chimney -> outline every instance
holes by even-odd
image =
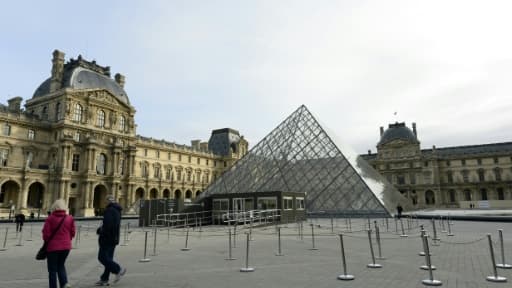
[[[198,150],[200,149],[200,140],[192,140],[191,143],[192,148]]]
[[[118,83],[121,87],[122,88],[124,89],[125,81],[125,76],[119,73],[116,73],[115,75],[115,79],[116,83]]]
[[[417,137],[416,123],[414,123],[413,121],[412,125],[413,129],[413,132],[416,138],[417,138]]]
[[[380,134],[381,138],[384,132],[384,128],[382,125],[380,128]]]
[[[62,86],[62,81],[64,69],[64,58],[65,54],[62,52],[58,50],[54,50],[53,55],[52,63],[51,78],[50,89],[50,93],[55,91],[61,88]]]
[[[23,98],[18,96],[13,98],[12,98],[8,100],[8,110],[11,111],[16,112],[20,112],[21,108],[21,103],[23,99]]]
[[[201,142],[200,145],[201,150],[207,151],[208,149],[208,142]]]

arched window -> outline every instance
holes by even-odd
[[[56,120],[61,120],[62,118],[62,106],[60,102],[59,101],[56,105],[56,114],[55,116]]]
[[[124,116],[120,116],[119,123],[119,131],[125,131],[126,125],[126,118]]]
[[[97,126],[103,128],[105,124],[105,112],[102,110],[98,110],[97,113]]]
[[[46,104],[45,107],[44,105],[42,109],[42,113],[41,115],[42,119],[47,120],[48,118],[48,107]]]
[[[73,113],[73,117],[72,120],[77,122],[81,122],[82,121],[83,109],[81,105],[77,103],[76,103],[74,107]]]
[[[98,155],[97,160],[96,168],[97,174],[104,175],[106,174],[106,158],[105,154],[102,153]]]

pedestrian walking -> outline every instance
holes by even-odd
[[[17,232],[21,232],[23,227],[23,225],[25,221],[25,216],[20,210],[19,213],[15,215],[16,231]]]
[[[100,280],[96,282],[96,286],[109,286],[109,277],[112,272],[115,276],[113,283],[117,283],[126,272],[126,268],[122,267],[114,261],[114,255],[115,247],[119,244],[121,215],[122,207],[117,203],[112,195],[108,195],[106,198],[107,205],[104,211],[102,225],[98,228],[97,233],[99,236],[99,244],[98,261],[105,267],[103,273],[100,277]]]
[[[65,267],[65,261],[72,247],[72,240],[75,235],[75,225],[73,217],[66,214],[66,202],[62,199],[57,199],[50,209],[53,211],[45,221],[42,232],[43,241],[49,241],[47,247],[47,265],[50,288],[57,288],[57,279],[61,288],[69,287],[68,282],[67,273]]]
[[[402,214],[403,209],[401,205],[399,203],[396,208],[397,210],[397,218],[400,219]]]

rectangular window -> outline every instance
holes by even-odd
[[[296,210],[304,210],[305,207],[304,202],[304,198],[301,197],[297,197],[296,200]]]
[[[495,157],[494,160],[494,164],[498,164],[499,162],[499,158]]]
[[[463,159],[461,161],[462,166],[465,166],[466,165],[466,161],[467,160]]]
[[[158,150],[155,151],[156,157],[156,158],[160,158],[160,151]]]
[[[453,174],[450,170],[448,173],[447,171],[447,182],[449,183],[453,183]]]
[[[201,172],[199,171],[196,172],[196,177],[195,181],[198,182],[200,182],[200,178]]]
[[[215,211],[219,211],[219,210],[223,211],[227,211],[229,206],[229,199],[214,199],[213,202],[213,210]]]
[[[405,183],[405,177],[402,175],[397,175],[397,184],[400,185],[404,185]]]
[[[76,142],[80,142],[80,133],[79,132],[75,132],[74,137],[74,139]]]
[[[154,178],[158,178],[156,179],[160,178],[160,167],[154,167]]]
[[[501,170],[499,168],[495,168],[494,171],[495,175],[495,179],[496,181],[500,181],[502,180],[501,175]]]
[[[483,169],[479,169],[481,170],[478,170],[478,174],[479,180],[480,182],[484,182],[485,180],[485,173]]]
[[[168,160],[171,160],[171,152],[168,152]]]
[[[183,171],[179,170],[177,172],[177,179],[179,182],[182,178],[182,172]]]
[[[120,175],[124,175],[124,159],[122,158],[120,159],[119,160],[119,173]]]
[[[217,161],[215,159],[214,161],[214,167],[218,166],[217,165]]]
[[[414,173],[410,173],[409,177],[410,179],[410,184],[416,184],[416,177]]]
[[[497,188],[498,200],[504,200],[504,193],[503,188]]]
[[[11,126],[9,124],[5,124],[4,127],[3,131],[3,135],[8,136],[10,136],[11,132]]]
[[[169,180],[170,180],[171,176],[171,169],[168,168],[166,171],[166,179]]]
[[[28,135],[27,136],[28,140],[34,140],[35,136],[35,131],[33,129],[29,129],[28,131]]]
[[[224,161],[224,167],[227,167],[227,163],[228,162]]]
[[[257,200],[257,206],[259,210],[268,210],[277,209],[277,198],[275,197],[259,197]]]
[[[291,197],[283,197],[283,209],[286,210],[292,210],[293,208],[293,198]]]
[[[180,154],[178,154],[178,161],[180,161],[181,163],[182,159],[182,155]]]
[[[191,156],[189,154],[188,159],[188,163],[191,163]]]
[[[78,154],[73,154],[72,159],[72,171],[79,171],[79,165],[80,155]]]
[[[201,165],[200,164],[200,158],[198,156],[197,160],[197,164]]]
[[[148,149],[144,149],[144,156],[147,156],[148,154]]]
[[[463,170],[462,173],[464,183],[468,183],[469,181],[469,172],[467,170]]]
[[[209,159],[206,159],[206,164],[208,167],[209,163]]]
[[[482,159],[477,159],[477,163],[478,165],[482,165]]]
[[[450,160],[447,160],[446,162],[446,166],[448,166],[448,168],[451,164]]]
[[[481,189],[481,200],[488,200],[487,193],[486,189]]]

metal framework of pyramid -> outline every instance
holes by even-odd
[[[306,192],[306,209],[308,213],[355,215],[370,215],[390,216],[398,203],[405,203],[401,194],[372,168],[364,159],[342,144],[329,136],[303,104],[256,145],[241,159],[204,191],[198,200],[217,194],[243,193],[275,191]]]

